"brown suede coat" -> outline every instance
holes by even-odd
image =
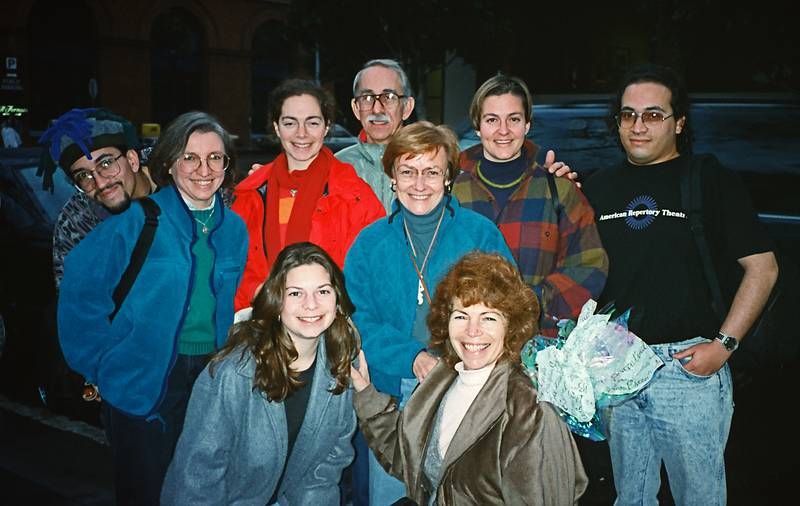
[[[463,419],[444,457],[441,480],[437,492],[437,505],[573,505],[584,492],[588,482],[571,433],[549,404],[537,402],[537,393],[531,382],[518,365],[498,363]],[[361,428],[373,452],[386,470],[405,483],[409,497],[426,506],[433,490],[422,470],[425,453],[438,407],[458,373],[441,361],[416,390],[402,412],[398,412],[396,400],[371,386],[354,395],[354,403]]]

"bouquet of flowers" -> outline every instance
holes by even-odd
[[[538,335],[533,338],[522,348],[522,361],[525,369],[538,391],[538,399],[552,403],[573,432],[592,440],[599,441],[606,439],[606,425],[601,414],[608,408],[630,398],[647,385],[662,362],[644,342],[627,329],[629,310],[612,320],[613,308],[595,315],[596,302],[590,299],[583,307],[577,323],[570,320],[559,321],[559,337],[554,339]]]

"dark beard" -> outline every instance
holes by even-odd
[[[130,197],[126,192],[124,200],[112,207],[107,206],[101,202],[101,206],[102,205],[112,214],[120,214],[125,211],[130,207],[132,199]]]

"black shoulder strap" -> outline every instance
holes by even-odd
[[[112,321],[120,308],[136,279],[143,265],[153,241],[158,224],[158,217],[162,213],[157,203],[148,197],[145,197],[138,200],[143,208],[145,216],[145,222],[132,252],[130,261],[112,295],[115,306],[114,310],[108,318]]]
[[[702,216],[702,199],[701,168],[704,160],[709,159],[707,155],[693,155],[685,166],[680,178],[681,201],[688,217],[690,230],[702,262],[704,272],[712,297],[712,308],[721,322],[725,317],[727,310],[723,298],[717,274],[715,270],[707,240],[705,234]]]
[[[560,204],[555,176],[547,170],[545,169],[546,174],[550,192],[552,205],[557,217],[561,218],[560,217]]]

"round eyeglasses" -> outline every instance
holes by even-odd
[[[378,101],[386,108],[394,108],[399,104],[400,100],[405,98],[407,96],[391,92],[384,92],[386,93],[374,94],[363,94],[354,98],[358,106],[359,110],[371,110],[374,106],[375,102]]]
[[[638,113],[632,110],[624,110],[615,116],[618,127],[625,128],[632,128],[636,122],[637,118],[640,118],[645,126],[650,127],[657,126],[667,119],[673,116],[673,114],[666,114],[665,112],[655,110]]]
[[[184,153],[177,161],[177,166],[180,171],[184,173],[191,173],[199,169],[204,159],[195,153]],[[206,166],[213,172],[223,172],[228,168],[230,161],[229,155],[222,153],[212,153],[205,157]]]
[[[396,174],[397,180],[406,183],[415,182],[419,177],[421,175],[426,183],[435,183],[443,180],[444,173],[441,169],[435,168],[428,168],[421,171],[410,168],[400,168],[395,170]]]
[[[96,162],[94,169],[81,169],[75,172],[71,175],[75,187],[80,191],[86,193],[93,191],[97,188],[97,184],[96,179],[98,175],[106,179],[112,178],[118,175],[121,171],[121,167],[117,160],[125,155],[121,154],[115,157],[110,154]]]

